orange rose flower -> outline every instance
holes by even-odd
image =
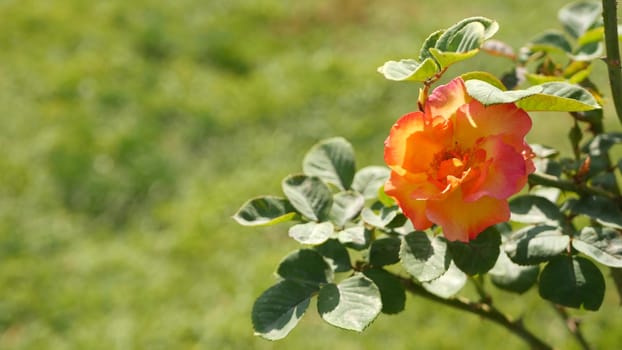
[[[457,78],[447,84],[436,88],[425,102],[424,111],[413,112],[402,116],[392,128],[385,142],[384,158],[391,171],[391,175],[385,186],[385,192],[396,200],[403,212],[418,230],[424,230],[436,224],[442,227],[447,240],[468,242],[489,226],[509,220],[510,214],[507,199],[525,186],[529,174],[534,171],[532,150],[523,139],[533,124],[527,113],[512,103],[485,106],[468,95],[463,80]]]

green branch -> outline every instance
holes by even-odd
[[[619,196],[605,190],[595,187],[589,186],[585,184],[578,184],[572,181],[560,179],[554,176],[540,173],[531,173],[528,178],[529,185],[540,185],[552,187],[567,191],[573,192],[578,194],[602,196],[614,200],[619,200]]]
[[[409,279],[401,277],[402,285],[411,293],[456,309],[462,310],[479,316],[503,327],[529,344],[532,349],[545,350],[554,349],[528,330],[525,327],[520,319],[516,320],[512,320],[507,316],[489,304],[469,301],[463,298],[458,297],[447,299],[439,297],[429,292],[419,285]]]
[[[608,73],[612,96],[617,116],[622,124],[622,74],[619,47],[619,42],[617,28],[617,0],[602,0],[603,10],[603,17],[605,34],[606,56],[605,60],[608,69]]]

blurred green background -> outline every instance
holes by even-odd
[[[299,170],[304,152],[317,140],[341,134],[355,145],[359,167],[382,163],[382,143],[394,120],[416,107],[418,85],[385,81],[374,69],[387,60],[414,56],[427,34],[469,16],[480,15],[498,20],[502,28],[495,37],[518,47],[544,29],[559,28],[555,13],[566,1],[519,0],[489,1],[326,0],[289,2],[274,0],[85,1],[1,1],[0,6],[0,295],[0,349],[407,349],[445,349],[524,348],[522,342],[487,321],[409,296],[406,312],[395,316],[382,315],[362,334],[339,330],[321,322],[313,306],[297,328],[283,342],[269,342],[253,336],[250,315],[253,300],[274,281],[272,273],[282,257],[298,246],[287,237],[285,226],[259,229],[238,227],[230,217],[245,200],[256,195],[280,193],[280,178]],[[563,349],[578,348],[550,307],[531,289],[524,298],[497,291],[494,298],[515,316],[524,311],[525,323],[539,335]],[[622,344],[622,319],[611,280],[603,309],[596,313],[579,312],[589,341],[603,349]],[[564,140],[571,118],[555,114],[536,114],[532,140],[569,149]],[[485,68],[498,75],[510,66],[504,59],[482,55],[451,68],[449,75]],[[604,74],[604,67],[597,66],[595,75]]]

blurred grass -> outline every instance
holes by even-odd
[[[386,60],[413,56],[427,34],[469,16],[480,15],[496,19],[502,27],[496,37],[517,47],[543,29],[557,28],[556,12],[566,1],[459,1],[351,0],[284,2],[273,0],[200,1],[182,0],[173,2],[68,0],[48,2],[34,1],[0,1],[0,205],[0,349],[293,349],[457,348],[470,349],[493,348],[521,349],[523,344],[502,330],[475,317],[409,297],[407,311],[397,316],[382,316],[362,335],[334,329],[321,321],[312,308],[289,337],[273,344],[253,336],[249,315],[254,299],[273,282],[272,273],[280,258],[297,246],[287,238],[283,228],[253,229],[239,227],[229,218],[244,200],[256,195],[280,192],[280,178],[299,169],[304,151],[319,139],[342,134],[355,145],[359,166],[382,163],[382,143],[395,118],[415,108],[418,86],[384,81],[374,70]],[[554,314],[532,289],[524,299],[499,292],[494,296],[516,315],[523,311],[528,326],[561,348],[577,348]],[[600,348],[613,348],[622,341],[616,331],[622,324],[616,299],[611,290],[600,313],[582,313],[588,339]],[[566,116],[538,113],[532,140],[564,147]],[[449,75],[480,68],[501,74],[508,62],[480,55],[473,62],[452,67]]]

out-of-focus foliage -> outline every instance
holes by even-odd
[[[390,57],[416,55],[406,50],[440,24],[477,14],[535,32],[551,27],[546,13],[554,13],[565,1],[461,1],[433,2],[351,0],[287,2],[273,0],[199,1],[0,1],[0,274],[0,349],[161,349],[326,348],[330,346],[358,349],[388,346],[407,349],[409,339],[394,337],[398,333],[414,335],[422,347],[479,349],[503,344],[518,349],[522,344],[500,332],[491,332],[481,320],[466,315],[456,327],[457,313],[419,302],[416,307],[427,311],[380,316],[363,336],[343,333],[310,316],[283,343],[270,343],[252,336],[249,314],[254,298],[268,286],[267,278],[281,258],[284,248],[296,246],[278,227],[243,233],[230,217],[247,195],[275,193],[281,188],[271,180],[295,169],[308,145],[328,136],[344,135],[356,146],[358,166],[380,163],[384,134],[396,116],[416,106],[416,92],[383,80],[374,69]],[[601,348],[616,347],[617,334],[602,333],[600,329],[619,329],[621,320],[614,309],[587,315],[586,330]],[[558,333],[553,310],[525,315],[526,320],[565,348],[575,346],[565,333]],[[501,30],[496,37],[513,44],[523,44],[522,31]],[[535,120],[543,133],[558,120]],[[494,71],[494,59],[476,58],[480,65]],[[307,336],[318,329],[324,334],[310,343]],[[498,298],[513,299],[509,294],[498,294]],[[459,62],[450,69],[460,71]]]

